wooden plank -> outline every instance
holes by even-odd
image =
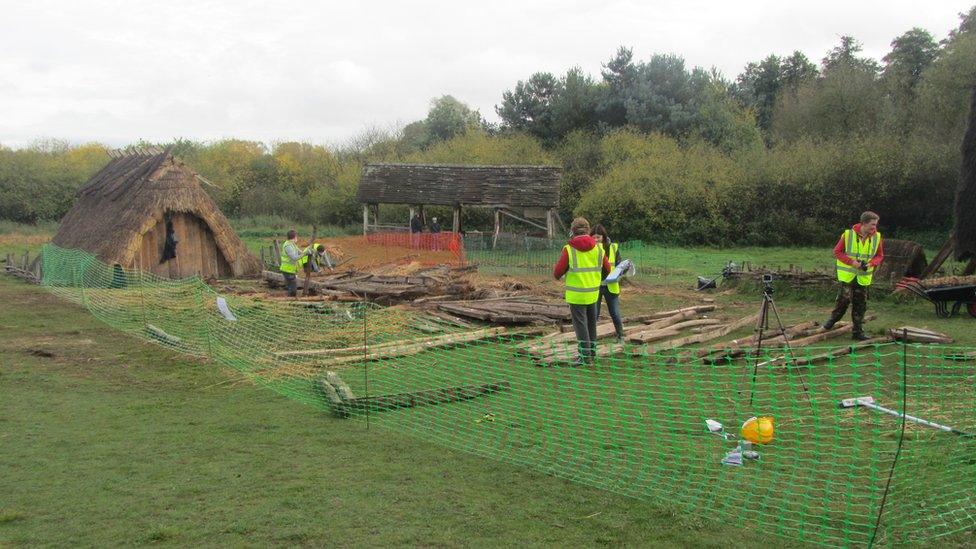
[[[923,279],[935,273],[945,262],[953,251],[955,245],[954,234],[950,234],[944,245],[942,246],[933,259],[925,269],[919,278]]]

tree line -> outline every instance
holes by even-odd
[[[496,110],[501,122],[492,125],[477,111],[450,95],[434,99],[426,118],[394,130],[370,130],[340,146],[328,147],[300,142],[264,143],[232,139],[206,143],[183,139],[154,145],[168,146],[212,184],[205,187],[229,216],[277,215],[305,223],[349,225],[362,219],[355,196],[363,162],[392,162],[562,165],[561,215],[565,220],[580,214],[603,222],[617,238],[688,244],[753,244],[826,243],[840,226],[868,207],[882,213],[882,225],[899,233],[946,229],[951,223],[952,197],[958,180],[961,144],[970,94],[976,84],[976,7],[960,16],[960,24],[939,42],[925,29],[914,28],[891,40],[891,49],[880,61],[864,57],[855,37],[845,36],[815,63],[802,52],[774,53],[748,64],[734,80],[703,67],[687,67],[680,55],[654,54],[643,60],[622,46],[604,64],[598,77],[574,67],[561,76],[538,71],[503,92]],[[25,149],[0,148],[0,218],[24,222],[59,219],[70,206],[75,190],[109,160],[104,145],[73,145],[48,139]]]

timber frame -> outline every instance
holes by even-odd
[[[417,214],[426,222],[424,206],[450,206],[453,210],[451,230],[457,234],[461,231],[461,213],[463,208],[491,209],[494,213],[494,244],[502,230],[505,218],[512,219],[545,232],[548,238],[552,238],[561,222],[557,215],[561,168],[546,166],[483,166],[396,164],[365,164],[357,197],[363,208],[363,235],[389,226],[380,224],[380,204],[398,204],[410,206],[410,220]]]

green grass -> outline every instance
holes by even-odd
[[[0,300],[7,304],[0,330],[0,545],[240,545],[596,546],[601,545],[726,547],[732,544],[768,544],[766,536],[663,505],[631,499],[527,469],[428,444],[410,436],[337,419],[241,380],[236,373],[204,361],[188,359],[113,332],[81,309],[6,277],[0,279]]]

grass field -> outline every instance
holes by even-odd
[[[114,332],[79,308],[5,276],[0,279],[0,301],[8,304],[0,328],[0,505],[0,544],[19,546],[56,545],[263,545],[582,546],[615,545],[723,547],[764,542],[764,535],[677,512],[675,508],[634,500],[523,468],[450,450],[384,429],[365,430],[362,423],[339,420],[242,380],[235,371],[178,355]]]
[[[783,544],[784,538],[824,521],[841,532],[854,504],[857,520],[872,516],[872,495],[852,497],[853,489],[876,490],[897,436],[892,422],[869,414],[851,424],[849,415],[835,412],[837,396],[866,390],[890,402],[897,398],[898,352],[879,351],[875,365],[845,358],[805,379],[828,391],[813,397],[824,412],[806,421],[806,408],[796,406],[797,384],[762,380],[764,407],[782,420],[783,444],[769,450],[765,481],[731,475],[705,482],[715,472],[722,445],[700,438],[700,415],[728,414],[728,403],[741,394],[739,370],[691,372],[655,365],[648,372],[639,361],[612,361],[596,371],[540,369],[512,356],[511,341],[426,352],[406,360],[374,362],[368,379],[374,394],[507,379],[518,389],[489,399],[376,414],[368,432],[363,423],[326,417],[311,380],[263,381],[269,387],[318,405],[302,406],[258,387],[212,362],[188,359],[113,332],[84,310],[6,278],[0,284],[0,300],[14,303],[1,326],[0,400],[5,407],[0,430],[0,465],[14,473],[0,483],[0,544],[62,544],[83,538],[82,544],[168,542],[172,544],[507,545],[657,545],[720,546],[746,543]],[[926,410],[971,429],[971,371],[935,359],[936,369],[922,370],[914,382],[924,395],[952,406]],[[934,433],[923,433],[926,442],[906,445],[904,462],[923,481],[942,487],[949,466],[962,485],[976,478],[976,469],[958,456],[968,448]],[[875,331],[908,323],[947,332],[964,345],[976,344],[972,318],[936,320],[928,304],[881,295],[871,301]],[[625,295],[624,313],[697,302],[702,296],[676,285],[648,284]],[[965,545],[974,539],[967,530],[968,496],[940,493],[914,494],[911,484],[896,484],[893,495],[937,509],[964,502],[949,531],[963,530],[942,543]],[[785,323],[822,319],[832,299],[828,292],[780,296]],[[727,318],[756,311],[759,297],[745,289],[713,294]],[[742,490],[751,494],[748,509],[777,517],[737,516],[727,505]],[[821,475],[797,476],[797,468],[815,468],[826,451],[834,462]],[[863,445],[832,442],[832,435],[866,435]],[[367,388],[354,370],[343,375],[359,395]],[[865,541],[857,532],[826,537],[832,543]],[[92,310],[110,322],[127,307]],[[663,421],[667,426],[663,440],[644,437]],[[669,395],[682,400],[648,407],[644,401]],[[801,434],[810,427],[827,434],[805,443]],[[84,528],[122,515],[109,529]],[[108,303],[125,292],[98,289]],[[714,497],[716,513],[699,512]],[[918,364],[928,368],[934,357],[918,356]],[[234,351],[236,340],[231,332],[223,344]],[[849,475],[859,471],[869,478],[848,482]],[[896,510],[893,519],[912,520]],[[457,448],[493,459],[474,458]],[[602,508],[584,512],[596,500]]]

